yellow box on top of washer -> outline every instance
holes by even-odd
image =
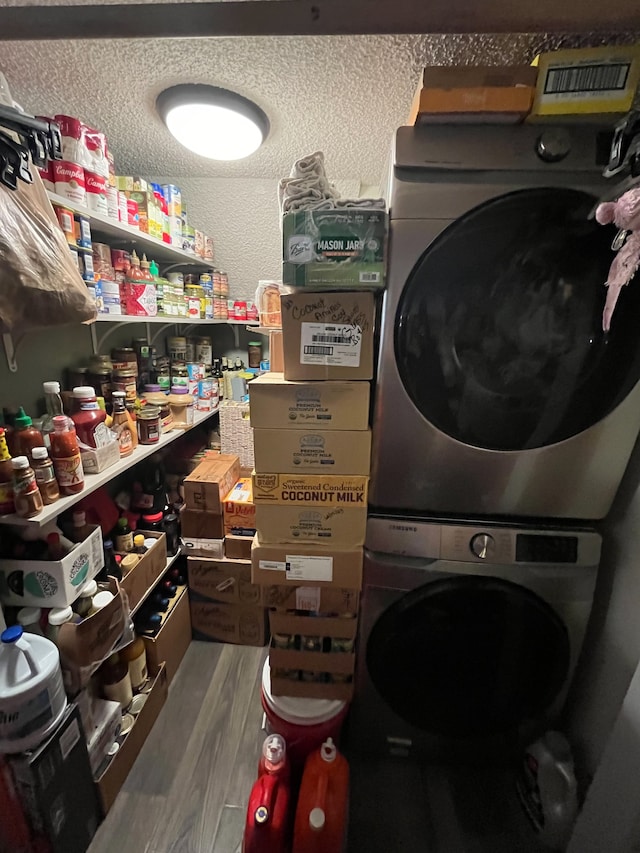
[[[316,506],[327,508],[332,506],[350,508],[367,506],[368,476],[338,476],[315,474],[304,475],[275,473],[262,474],[254,471],[252,475],[253,485],[253,501],[256,506],[266,504]]]

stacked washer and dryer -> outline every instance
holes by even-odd
[[[614,230],[597,225],[592,214],[597,200],[609,189],[601,174],[609,156],[610,133],[591,127],[557,128],[523,125],[402,127],[396,134],[391,181],[388,287],[384,298],[373,432],[372,509],[366,542],[358,672],[350,731],[352,745],[361,752],[416,757],[431,764],[480,761],[508,764],[530,738],[558,722],[584,639],[597,576],[601,539],[588,524],[607,515],[634,445],[640,422],[640,287],[624,288],[609,334],[602,331],[601,319]]]

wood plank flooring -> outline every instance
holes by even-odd
[[[169,698],[110,813],[100,828],[88,853],[236,853],[241,843],[246,805],[255,774],[264,734],[261,730],[262,712],[259,695],[260,676],[267,649],[199,642],[192,642],[170,689]]]

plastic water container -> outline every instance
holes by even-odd
[[[310,755],[306,762],[297,807],[294,832],[293,853],[341,853],[344,849],[347,825],[349,792],[349,769],[348,762],[337,750],[330,737],[321,747]]]
[[[0,753],[15,753],[36,747],[56,728],[64,713],[67,702],[64,690],[58,650],[54,643],[43,637],[33,634],[23,634],[23,627],[18,625],[7,628],[0,636]]]
[[[289,765],[287,760],[284,740],[278,735],[270,735],[264,742],[258,777],[252,788],[248,804],[243,842],[242,853],[289,853],[292,821]]]

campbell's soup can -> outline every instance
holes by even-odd
[[[85,170],[86,192],[86,199],[87,207],[92,211],[98,214],[108,216],[107,191],[107,179],[103,176],[94,172]]]
[[[53,169],[55,181],[55,188],[56,194],[76,203],[81,204],[86,204],[86,193],[85,172],[82,166],[69,161],[53,161]]]

